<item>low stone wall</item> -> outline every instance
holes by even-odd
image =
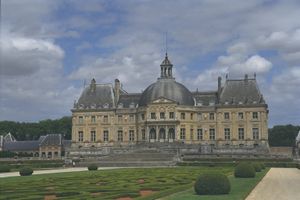
[[[270,147],[270,154],[275,156],[279,156],[292,157],[293,155],[293,147]]]

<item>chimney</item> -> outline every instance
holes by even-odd
[[[220,94],[221,88],[221,83],[222,79],[219,75],[218,80],[218,91]]]
[[[114,91],[115,97],[115,104],[116,102],[116,105],[119,100],[120,93],[120,89],[121,85],[119,80],[117,79],[115,79]]]
[[[245,74],[245,79],[247,82],[248,78],[248,74]]]
[[[90,90],[93,94],[96,90],[96,82],[94,78],[91,80],[90,89]]]

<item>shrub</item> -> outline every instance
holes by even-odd
[[[261,167],[261,169],[265,169],[266,167],[264,163],[260,163]]]
[[[24,168],[21,168],[19,172],[21,176],[28,176],[32,175],[33,171],[31,168],[27,167],[22,167]]]
[[[242,162],[238,164],[235,168],[234,172],[234,176],[238,178],[251,178],[255,177],[255,170],[253,166],[252,167],[251,163]]]
[[[10,167],[7,165],[3,165],[1,166],[0,167],[0,173],[3,172],[10,172]]]
[[[223,174],[219,174],[218,173],[214,174],[204,174],[200,175],[194,185],[195,192],[199,195],[203,195],[208,194],[212,195],[217,194],[228,194],[230,191],[230,183],[228,177]]]
[[[98,169],[98,166],[95,164],[90,164],[88,167],[89,172],[90,171],[93,171]]]
[[[260,163],[256,162],[252,164],[256,172],[260,172],[261,171],[261,167]]]

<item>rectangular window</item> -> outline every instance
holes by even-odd
[[[122,123],[122,115],[118,115],[118,122],[121,123]]]
[[[253,112],[252,115],[253,120],[254,119],[258,119],[258,112]]]
[[[215,129],[209,129],[209,132],[210,140],[215,140]]]
[[[134,130],[129,130],[129,141],[134,141],[135,140],[134,135]]]
[[[91,142],[95,142],[96,140],[96,131],[91,131]]]
[[[96,117],[95,116],[91,116],[91,123],[96,123]]]
[[[152,113],[151,114],[151,119],[156,119],[156,116],[154,112]]]
[[[229,128],[225,128],[224,131],[225,140],[230,140],[230,129]]]
[[[78,119],[78,123],[83,123],[83,116],[79,116]]]
[[[142,129],[142,140],[145,141],[146,139],[145,129]]]
[[[83,142],[83,131],[79,131],[78,134],[78,140],[79,142]]]
[[[193,116],[194,116],[192,112],[190,115],[190,119],[193,120]]]
[[[185,128],[181,128],[180,131],[180,138],[181,140],[185,140]]]
[[[244,114],[241,112],[238,113],[238,118],[239,120],[243,120],[244,118]]]
[[[134,115],[132,114],[130,115],[129,116],[129,120],[130,122],[134,122]]]
[[[193,130],[194,129],[190,129],[190,140],[193,140],[194,138],[194,137],[193,134],[194,136]]]
[[[197,116],[198,120],[202,120],[202,113],[198,113]]]
[[[141,114],[141,120],[144,120],[145,119],[145,115],[143,114]]]
[[[224,118],[225,120],[229,120],[230,118],[229,113],[227,112],[224,113]]]
[[[185,113],[181,113],[181,119],[183,119],[184,121],[185,117]]]
[[[209,118],[210,120],[214,120],[214,113],[209,113]]]
[[[254,140],[258,140],[259,138],[259,129],[257,128],[252,128],[253,138]]]
[[[122,142],[123,140],[123,131],[122,130],[118,130],[118,142]]]
[[[106,123],[108,123],[108,116],[106,114],[103,118],[103,122]]]
[[[203,140],[203,130],[201,129],[197,129],[197,140]]]
[[[107,130],[106,129],[103,133],[103,141],[107,142],[109,139],[109,131]]]
[[[169,117],[170,119],[174,119],[174,112],[169,112]]]
[[[165,119],[165,113],[164,112],[160,112],[160,119]]]
[[[238,134],[239,140],[244,140],[244,128],[238,128]]]

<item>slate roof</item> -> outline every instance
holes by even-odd
[[[257,83],[255,79],[243,79],[241,80],[226,80],[226,81],[220,95],[219,103],[222,104],[265,104],[263,97],[258,88]]]
[[[217,91],[214,91],[210,92],[194,92],[193,95],[194,98],[196,103],[196,106],[213,106],[218,103],[217,95]]]
[[[82,93],[76,105],[75,104],[75,108],[81,109],[92,108],[110,108],[114,107],[114,99],[113,86],[110,84],[96,84],[95,86],[95,90],[94,90],[90,87],[86,87]]]
[[[46,135],[42,140],[41,139],[40,146],[60,146],[62,143],[62,139],[60,134],[50,134]]]
[[[121,104],[123,108],[130,108],[132,105],[134,108],[138,105],[141,95],[141,93],[132,93],[130,94],[124,94],[120,95],[118,103],[118,108],[122,107],[121,106]]]
[[[7,151],[35,151],[39,150],[39,142],[38,140],[36,141],[22,141],[6,142],[4,143],[4,147],[3,149]]]
[[[9,133],[5,135],[3,139],[5,143],[6,142],[11,142],[16,141],[15,137],[10,133]]]

